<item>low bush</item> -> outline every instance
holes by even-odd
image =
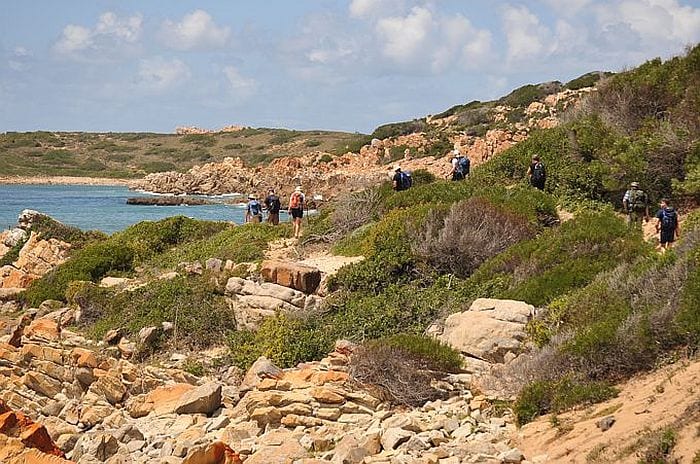
[[[460,277],[467,277],[484,262],[500,253],[511,246],[534,235],[534,231],[526,217],[509,212],[482,198],[471,198],[454,204],[446,216],[433,212],[426,220],[423,230],[414,246],[417,254],[439,272],[455,274]]]
[[[81,322],[93,338],[100,339],[109,330],[119,328],[124,329],[127,335],[134,338],[143,327],[158,326],[167,321],[175,324],[171,338],[166,341],[178,347],[203,348],[221,342],[236,327],[234,317],[219,288],[208,275],[200,276],[177,277],[170,280],[155,280],[142,287],[132,291],[116,292],[89,284],[85,284],[71,287],[71,302],[81,308]]]
[[[399,334],[367,342],[364,346],[379,346],[383,345],[398,348],[405,351],[415,357],[421,364],[422,368],[442,372],[456,373],[460,371],[463,363],[462,358],[460,353],[448,345],[434,338],[422,335],[408,334]]]
[[[425,131],[429,127],[424,118],[403,122],[393,123],[382,125],[376,128],[371,135],[372,138],[383,139]]]
[[[29,237],[27,236],[25,239],[20,241],[8,250],[0,259],[0,267],[7,266],[5,265],[10,265],[16,261],[19,257],[20,252],[23,247],[26,243]]]
[[[208,134],[189,134],[182,136],[181,141],[190,143],[205,147],[211,147],[216,145],[217,141],[216,137],[212,135]]]
[[[289,232],[289,224],[282,224],[275,226],[265,223],[260,224],[251,223],[240,226],[233,226],[226,224],[217,227],[209,234],[202,236],[194,237],[186,243],[174,248],[165,250],[148,263],[157,267],[172,267],[181,262],[191,262],[215,257],[224,260],[231,260],[238,263],[243,262],[254,262],[262,259],[270,241],[287,236]]]
[[[537,306],[547,304],[559,296],[586,285],[592,281],[599,272],[611,269],[621,262],[629,262],[650,252],[650,247],[644,243],[640,234],[630,232],[625,224],[608,209],[604,212],[584,213],[554,229],[545,230],[541,236],[515,245],[479,267],[469,280],[472,285],[483,286],[491,282],[499,284],[492,291],[500,298],[509,298],[526,301]]]
[[[440,392],[432,387],[431,381],[440,375],[424,367],[431,362],[419,354],[414,353],[394,344],[377,341],[367,343],[357,348],[351,357],[349,371],[352,380],[357,382],[374,393],[377,397],[393,403],[416,407],[441,396]]]
[[[147,173],[165,172],[170,171],[177,171],[177,166],[171,162],[159,161],[154,161],[150,162],[142,163],[138,167]]]
[[[32,306],[37,306],[46,299],[65,300],[65,293],[69,283],[73,281],[97,281],[109,273],[127,273],[133,271],[135,266],[169,250],[177,245],[201,239],[225,228],[227,224],[195,220],[180,216],[153,222],[147,221],[136,224],[102,241],[89,243],[73,253],[68,261],[57,267],[40,279],[33,282],[24,294],[24,302]],[[46,222],[52,227],[45,229],[54,234],[78,233],[70,229],[65,229],[51,222]]]
[[[568,375],[557,380],[533,382],[523,389],[518,396],[513,409],[519,425],[523,425],[546,413],[554,413],[561,412],[577,405],[597,403],[615,397],[619,391],[604,382],[588,382],[578,380]]]
[[[234,332],[229,335],[227,342],[231,352],[232,363],[244,369],[248,369],[259,356],[265,356],[281,367],[292,367],[303,361],[314,359],[319,359],[330,351],[335,341],[326,337],[313,320],[299,319],[279,314],[265,320],[256,332],[248,331]]]

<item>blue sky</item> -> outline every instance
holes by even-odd
[[[466,101],[495,99],[524,84],[554,80],[567,81],[593,69],[618,71],[657,56],[666,57],[683,53],[686,46],[700,42],[700,0],[432,0],[256,0],[219,1],[155,0],[0,0],[0,131],[52,130],[172,132],[179,124],[215,128],[231,124],[302,129],[330,129],[369,132],[379,124],[420,117]]]

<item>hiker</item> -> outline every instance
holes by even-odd
[[[649,211],[648,198],[645,192],[639,188],[639,182],[632,182],[629,189],[625,193],[623,197],[623,208],[627,215],[627,220],[629,228],[641,228],[642,217],[646,223],[649,221]]]
[[[274,225],[279,225],[279,215],[281,207],[280,199],[275,193],[275,189],[269,189],[268,195],[264,201],[265,206],[268,212],[268,216],[267,221]]]
[[[657,221],[655,228],[657,232],[660,232],[660,246],[663,253],[668,249],[672,248],[673,243],[679,236],[679,226],[678,215],[676,211],[669,203],[669,199],[662,199],[660,203],[660,208],[656,215]]]
[[[412,179],[410,173],[402,171],[400,165],[394,165],[394,174],[392,178],[392,188],[396,191],[401,191],[409,189],[412,185]]]
[[[531,185],[536,188],[540,190],[544,190],[544,188],[546,177],[546,173],[544,165],[541,161],[539,155],[535,155],[532,157],[532,161],[528,169],[527,174],[529,178]]]
[[[470,167],[470,163],[469,159],[460,153],[458,149],[453,150],[453,157],[451,161],[452,168],[450,173],[453,181],[457,181],[465,179],[469,174]]]
[[[294,227],[294,238],[301,238],[301,224],[302,222],[305,199],[301,186],[297,186],[291,195],[289,200],[288,209],[289,214],[291,215]]]
[[[255,194],[251,194],[247,196],[249,200],[246,206],[245,222],[247,223],[251,222],[258,223],[262,222],[262,208],[260,204],[257,200]]]

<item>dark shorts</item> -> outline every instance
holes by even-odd
[[[301,219],[303,216],[303,209],[301,208],[291,208],[290,211],[292,218],[297,219]]]
[[[543,179],[539,180],[531,180],[531,185],[536,188],[540,190],[544,190],[545,180],[546,179]]]
[[[270,212],[267,220],[268,222],[274,225],[278,225],[279,223],[279,212]]]
[[[452,175],[452,180],[455,181],[463,180],[464,179],[464,175],[460,172],[454,172]]]
[[[262,221],[262,216],[260,215],[255,215],[250,217],[250,222],[257,223],[261,223]]]
[[[675,230],[671,229],[672,230],[666,230],[662,228],[661,230],[660,237],[660,242],[661,244],[672,243],[675,241]]]

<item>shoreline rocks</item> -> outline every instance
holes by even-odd
[[[214,204],[214,202],[206,199],[194,197],[170,196],[150,196],[146,197],[131,197],[126,200],[126,204],[130,205],[153,206],[198,206]]]

